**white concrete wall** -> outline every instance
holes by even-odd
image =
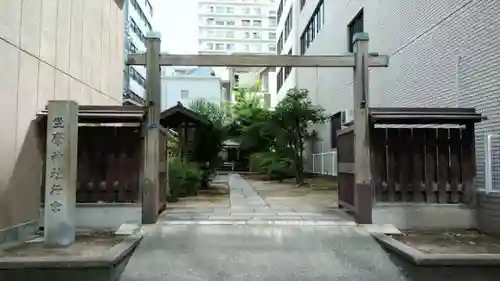
[[[254,87],[256,86],[259,79],[259,75],[256,73],[250,72],[248,73],[239,73],[239,81],[238,86],[244,88],[249,88]]]
[[[39,201],[41,174],[41,161],[31,124],[36,113],[45,107],[49,99],[72,99],[81,104],[120,104],[122,99],[123,67],[123,28],[124,20],[121,7],[113,0],[0,0],[0,7],[0,100],[0,113],[2,121],[0,125],[0,207],[0,228],[36,218]],[[23,204],[19,205],[21,199]]]
[[[203,76],[172,76],[168,77],[162,77],[162,111],[176,105],[179,100],[184,106],[188,107],[191,101],[199,99],[204,99],[210,102],[219,103],[223,100],[221,80],[220,78],[211,76],[207,77]],[[181,97],[181,90],[188,90],[188,99],[182,99]]]
[[[500,132],[500,73],[498,69],[500,62],[499,50],[500,46],[500,19],[497,15],[500,11],[500,0],[427,0],[417,1],[395,0],[374,1],[370,0],[324,0],[325,10],[325,24],[305,54],[342,54],[347,52],[348,40],[347,25],[360,10],[364,7],[364,30],[370,34],[370,51],[390,55],[390,66],[385,69],[371,69],[370,74],[370,105],[376,106],[413,107],[417,106],[446,107],[474,107],[490,119],[477,126],[477,141],[476,145],[478,170],[477,185],[483,185],[484,155],[484,135],[486,131]],[[334,113],[345,108],[352,107],[352,69],[299,69],[297,80],[298,86],[309,89],[311,97],[316,104],[320,104],[330,113]],[[319,0],[307,0],[301,15],[299,28],[302,32]],[[330,133],[329,124],[316,127],[323,140],[320,144],[324,151],[330,149]]]

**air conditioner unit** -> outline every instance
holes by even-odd
[[[346,109],[342,111],[341,112],[341,122],[343,127],[345,127],[353,124],[354,120],[354,113],[353,109]]]

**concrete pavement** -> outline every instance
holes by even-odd
[[[306,281],[311,280],[388,281],[405,280],[386,254],[362,227],[357,226],[339,211],[327,213],[312,213],[284,212],[274,209],[261,198],[244,179],[234,174],[230,179],[230,195],[231,206],[226,210],[229,214],[215,218],[213,209],[204,214],[201,209],[188,213],[177,213],[178,217],[165,215],[156,225],[149,227],[141,244],[129,262],[121,281],[154,281],[158,280],[185,281],[201,280],[206,281]],[[247,214],[235,210],[244,210]]]

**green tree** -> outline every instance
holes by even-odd
[[[235,102],[232,108],[233,124],[232,122],[231,133],[239,142],[241,151],[246,155],[253,153],[260,152],[269,151],[271,145],[274,137],[269,130],[268,122],[270,121],[272,114],[269,110],[264,108],[261,103],[261,99],[257,96],[254,89],[239,89],[236,93],[235,98]]]
[[[199,126],[194,129],[194,135],[193,152],[190,158],[190,160],[197,162],[204,171],[203,179],[205,188],[209,175],[217,168],[220,163],[219,158],[219,154],[222,150],[224,141],[227,139],[228,133],[228,127],[231,119],[229,114],[224,105],[214,103],[201,99],[199,100],[195,100],[188,105],[190,109],[207,118],[212,123],[208,126]]]
[[[308,96],[308,90],[293,88],[288,90],[284,99],[280,101],[276,107],[271,119],[270,126],[276,137],[275,142],[276,151],[280,154],[291,157],[297,185],[302,184],[304,179],[303,170],[303,154],[305,143],[310,139],[316,137],[308,130],[312,124],[324,123],[327,119],[323,108],[313,105]]]
[[[231,121],[231,115],[228,109],[227,105],[210,102],[204,99],[196,99],[191,102],[188,106],[190,109],[205,117],[209,120],[216,126],[221,128],[228,125]]]

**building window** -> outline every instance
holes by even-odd
[[[269,17],[269,27],[277,27],[277,21],[276,17]]]
[[[213,7],[215,6],[206,6],[207,12],[212,13],[213,13],[215,8]]]
[[[253,8],[253,14],[256,15],[261,15],[262,11],[261,8]]]
[[[234,11],[234,7],[227,7],[226,9],[226,13],[230,14],[234,14],[235,10]]]
[[[143,105],[145,104],[145,100],[141,97],[131,90],[126,88],[124,98],[127,98],[132,100]]]
[[[181,99],[188,99],[189,97],[189,91],[187,90],[181,90]]]
[[[353,38],[356,33],[359,33],[364,31],[364,25],[363,21],[364,21],[363,9],[360,10],[360,11],[353,19],[348,25],[348,51],[352,53],[354,51],[353,48],[354,47],[353,42]]]
[[[234,50],[234,44],[230,43],[228,44],[226,44],[226,50]]]
[[[286,66],[287,67],[282,67],[278,70],[277,77],[277,90],[278,92],[290,74],[292,69],[292,67]],[[291,55],[292,54],[292,50],[290,50],[287,55]]]
[[[130,19],[130,27],[132,30],[139,38],[145,45],[146,43],[145,37],[144,35],[133,19]]]
[[[280,67],[277,74],[277,91],[279,91],[282,86],[284,82],[283,71],[283,67]]]
[[[275,40],[276,38],[276,33],[274,32],[269,32],[268,37],[270,40]]]
[[[261,52],[262,50],[262,48],[261,44],[252,44],[252,47],[253,51],[257,52]]]
[[[225,48],[224,44],[220,43],[216,43],[215,46],[215,50],[224,50],[224,46]]]
[[[277,13],[277,11],[275,10],[269,10],[268,12],[268,16],[271,17],[276,17]]]
[[[235,21],[233,20],[227,20],[226,23],[227,26],[234,26],[235,25]]]
[[[132,54],[138,53],[138,48],[131,42],[130,41],[129,48],[129,52]]]
[[[250,8],[242,8],[242,9],[243,14],[247,14],[246,15],[250,14]]]
[[[276,44],[268,44],[268,48],[269,52],[276,52],[277,48],[276,50]]]
[[[241,25],[244,26],[250,26],[250,20],[241,20]]]
[[[261,37],[259,32],[253,32],[252,34],[252,38],[255,39],[260,39]]]
[[[226,31],[226,38],[234,38],[235,36],[234,31]]]
[[[291,72],[292,68],[293,67],[287,66],[285,67],[284,68],[284,81],[286,81],[286,80],[290,74]],[[292,50],[290,50],[287,55],[292,55]]]
[[[300,54],[303,55],[314,40],[324,25],[324,8],[323,1],[321,1],[316,8],[304,30],[300,38]]]
[[[307,0],[300,0],[300,5],[301,11],[304,6]]]
[[[208,18],[206,19],[207,25],[213,25],[215,23],[215,19],[211,18]]]
[[[139,15],[140,19],[144,22],[148,29],[148,30],[152,30],[152,27],[142,9],[137,2],[137,0],[132,0],[131,3],[134,8]],[[147,8],[151,7],[150,12],[152,14],[152,8],[147,0],[145,3]],[[149,7],[148,6],[149,4]]]
[[[250,37],[250,32],[244,32],[244,38],[245,38],[249,39]]]
[[[253,26],[256,27],[261,27],[262,25],[262,21],[260,20],[253,20]]]
[[[153,15],[153,8],[151,4],[148,0],[145,1],[146,6],[149,11],[149,13],[152,17]]]
[[[337,148],[337,131],[341,129],[342,128],[341,119],[341,112],[338,112],[330,117],[331,137],[331,147],[332,149]]]
[[[223,13],[225,12],[225,8],[220,6],[216,6],[215,8],[215,12],[218,13]]]
[[[212,43],[207,43],[207,47],[209,50],[213,50],[214,48],[214,44]]]
[[[278,21],[279,21],[282,15],[283,11],[284,0],[280,0],[280,1],[277,12],[277,17]]]
[[[145,88],[146,83],[145,79],[140,73],[136,71],[134,67],[130,67],[130,74],[131,78],[144,88]]]
[[[281,33],[281,34],[278,41],[277,46],[277,53],[280,54],[281,54],[281,52],[283,48],[284,43],[283,42],[283,33]]]
[[[216,20],[215,22],[215,26],[216,25],[222,26],[226,23],[222,20]]]
[[[287,17],[285,22],[284,33],[285,34],[284,38],[284,42],[286,42],[291,32],[293,23],[292,20],[293,20],[292,13],[293,12],[289,12],[288,16]]]

